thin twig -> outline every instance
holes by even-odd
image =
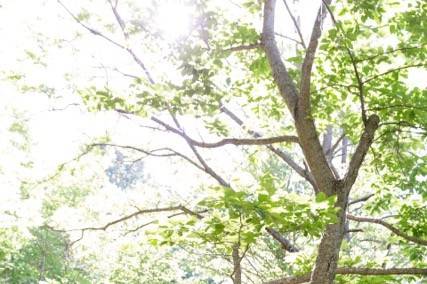
[[[366,125],[367,121],[367,116],[365,107],[364,88],[364,82],[363,82],[359,72],[357,66],[356,60],[352,50],[350,48],[346,42],[345,38],[343,41],[344,47],[350,59],[356,79],[359,93],[358,94],[361,107],[361,114],[364,125]],[[341,26],[337,21],[329,5],[326,1],[327,0],[322,0],[322,1],[331,17],[332,20],[334,24],[335,25],[342,35],[343,38],[345,34]]]
[[[253,43],[255,44],[244,45],[236,46],[220,50],[222,51],[220,52],[234,52],[239,51],[250,50],[257,49],[261,47],[261,43]]]
[[[354,204],[366,201],[375,195],[376,194],[370,194],[362,197],[349,202],[348,204],[349,206]]]
[[[358,222],[366,222],[371,223],[378,224],[388,229],[394,233],[395,234],[411,242],[421,245],[427,246],[427,240],[411,236],[403,232],[392,225],[386,222],[381,219],[354,216],[349,214],[347,214],[347,219],[352,220]]]
[[[92,28],[84,23],[76,16],[63,4],[61,0],[57,0],[57,1],[66,11],[75,21],[91,33],[97,36],[99,36],[103,38],[118,47],[126,51],[132,56],[134,60],[141,68],[145,74],[148,80],[151,84],[155,84],[155,82],[150,73],[143,62],[142,61],[135,53],[130,47],[127,47],[121,44],[107,36],[99,31]],[[115,15],[119,13],[114,9],[114,11],[116,11]],[[119,19],[121,19],[120,17],[119,15]],[[125,32],[124,29],[123,32]]]
[[[382,76],[387,75],[391,73],[406,69],[410,68],[427,66],[427,64],[423,63],[419,63],[421,64],[413,64],[402,66],[397,68],[391,69],[379,74],[369,78],[363,81],[363,84],[365,84],[378,78]]]
[[[290,9],[286,0],[283,0],[283,2],[294,24],[296,30],[298,34],[300,39],[300,44],[304,47],[302,48],[307,49],[298,23],[291,10]]]

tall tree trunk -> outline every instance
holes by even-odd
[[[350,162],[349,168],[346,175],[343,180],[336,180],[334,186],[330,189],[320,189],[330,195],[336,194],[337,198],[336,207],[340,209],[338,213],[338,219],[336,224],[328,225],[322,238],[318,250],[318,254],[312,274],[310,284],[332,284],[335,277],[341,244],[345,233],[346,213],[350,191],[358,175],[359,170],[370,147],[373,141],[375,133],[379,124],[379,117],[375,115],[371,115],[366,122],[364,130]]]
[[[232,255],[234,269],[233,274],[233,284],[240,284],[242,283],[242,279],[241,274],[242,274],[241,267],[241,258],[239,254],[239,249],[240,245],[238,243],[233,246]]]
[[[345,177],[341,180],[338,174],[334,173],[332,163],[327,158],[320,143],[314,120],[311,111],[311,74],[316,52],[322,32],[322,24],[328,11],[327,6],[333,0],[323,0],[315,21],[309,43],[307,46],[301,70],[301,78],[299,89],[288,71],[283,61],[275,40],[274,23],[276,0],[266,0],[264,6],[264,14],[262,36],[262,42],[273,77],[280,94],[284,100],[293,118],[300,145],[306,161],[315,180],[317,191],[324,193],[328,196],[337,195],[336,207],[340,209],[337,222],[327,227],[319,246],[318,254],[310,283],[328,284],[333,282],[341,245],[345,230],[346,209],[350,190],[356,179],[365,156],[372,142],[379,123],[379,116],[371,115],[368,120],[363,119],[365,128],[351,161]],[[326,139],[325,144],[331,144]]]
[[[348,201],[348,194],[341,191],[342,187],[338,187],[338,193],[336,207],[340,209],[338,213],[338,218],[337,223],[328,225],[323,235],[318,249],[318,253],[311,278],[311,284],[320,284],[333,283],[337,266],[341,244],[345,233],[346,215],[346,209]]]

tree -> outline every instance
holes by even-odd
[[[70,263],[66,254],[67,250],[65,240],[59,233],[51,231],[47,228],[32,228],[29,239],[16,228],[2,229],[1,236],[2,253],[0,261],[2,283],[35,283],[41,281],[51,281],[48,283],[90,283],[86,277],[86,272]]]
[[[289,3],[272,1],[239,1],[233,9],[237,14],[227,14],[228,5],[220,1],[182,1],[191,11],[191,30],[171,40],[166,38],[156,17],[161,9],[156,1],[147,1],[143,4],[108,0],[114,25],[89,11],[75,12],[62,1],[58,1],[68,16],[85,31],[127,54],[141,73],[126,72],[119,67],[112,68],[121,79],[128,79],[126,87],[96,86],[79,86],[79,92],[88,108],[97,111],[109,110],[131,119],[143,118],[144,122],[150,121],[149,129],[168,133],[180,139],[148,149],[140,146],[101,142],[90,144],[88,149],[113,147],[150,157],[177,157],[208,176],[216,183],[205,187],[196,204],[175,204],[137,210],[128,215],[99,226],[81,228],[81,232],[103,230],[145,214],[167,213],[171,220],[170,224],[158,226],[150,239],[153,245],[204,247],[222,255],[227,255],[233,266],[230,274],[235,284],[243,283],[245,269],[242,263],[267,233],[289,253],[300,250],[288,236],[296,235],[298,245],[310,246],[310,239],[319,239],[314,260],[289,271],[299,273],[269,283],[332,283],[337,275],[393,276],[392,280],[398,281],[398,275],[425,275],[426,215],[426,186],[427,160],[425,156],[427,95],[425,90],[410,81],[409,70],[423,69],[427,48],[427,37],[422,20],[427,17],[427,7],[423,1],[340,1],[322,0],[314,20],[309,39],[305,37]],[[369,248],[384,249],[394,247],[408,257],[408,262],[369,263],[369,259],[352,259],[351,247],[360,248],[359,235],[385,228],[392,235]],[[254,180],[251,187],[232,180],[233,174],[221,168],[226,159],[220,156],[221,150],[238,153],[243,168]],[[275,28],[282,20],[276,6],[287,12],[286,17],[295,27],[295,32]],[[296,173],[303,182],[286,186],[281,178],[290,171]],[[351,227],[360,223],[377,224],[377,228]],[[195,139],[197,130],[210,139]],[[403,268],[394,266],[409,263],[416,266]],[[103,22],[108,32],[94,25]],[[391,214],[390,221],[377,216]],[[367,205],[354,209],[354,205],[363,202]],[[373,214],[369,218],[355,214]],[[342,252],[343,240],[347,251]],[[208,188],[214,193],[207,195]]]

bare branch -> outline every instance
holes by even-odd
[[[133,218],[134,218],[140,215],[155,213],[165,212],[176,211],[180,210],[186,214],[195,216],[199,219],[204,218],[197,212],[195,212],[181,205],[176,206],[159,208],[158,208],[138,210],[135,212],[131,214],[127,215],[115,220],[111,221],[107,223],[103,226],[95,227],[85,227],[83,228],[66,230],[67,232],[76,231],[104,231],[108,229],[110,227],[119,223],[121,223]]]
[[[63,4],[61,0],[56,0],[72,18],[79,24],[91,33],[102,38],[103,38],[119,48],[127,50],[126,49],[126,47],[107,36],[97,30],[94,29],[90,27],[84,23],[74,14]]]
[[[370,194],[362,197],[349,202],[348,204],[349,206],[354,204],[366,201],[375,195],[376,194]]]
[[[108,0],[111,6],[111,8],[116,19],[116,20],[120,27],[122,31],[122,33],[126,41],[128,41],[129,37],[129,35],[126,30],[125,22],[124,21],[121,17],[117,10],[117,6],[118,2],[117,0],[114,5],[112,4],[111,0]],[[126,51],[132,56],[134,60],[141,68],[145,74],[146,74],[147,78],[151,84],[155,84],[155,82],[153,78],[143,62],[142,61],[130,47],[126,47]]]
[[[299,105],[304,113],[309,114],[310,106],[310,95],[311,77],[311,73],[313,64],[315,57],[316,52],[322,32],[322,26],[324,19],[326,15],[326,11],[323,6],[327,4],[330,4],[331,0],[325,0],[319,9],[317,15],[313,28],[310,40],[302,66],[301,82],[300,97]]]
[[[132,56],[135,61],[141,68],[144,72],[146,74],[147,78],[151,84],[155,84],[155,82],[150,73],[143,62],[142,61],[135,53],[131,48],[126,48],[127,52]]]
[[[151,209],[139,210],[133,213],[120,218],[107,223],[103,226],[95,227],[83,227],[83,228],[67,230],[68,231],[96,231],[101,230],[105,231],[106,230],[110,227],[114,225],[128,220],[140,215],[153,213],[166,212],[180,210],[182,206],[175,206],[173,207],[157,208]]]
[[[340,142],[342,141],[345,136],[344,132],[336,141],[333,145],[325,154],[326,155],[332,154],[332,156],[335,152],[337,148],[338,147]]]
[[[366,110],[371,111],[371,110],[375,111],[382,110],[393,108],[401,108],[416,109],[422,111],[427,111],[427,107],[426,106],[422,106],[410,104],[389,104],[389,105],[378,107],[373,107]]]
[[[197,168],[204,171],[204,169],[194,161],[186,155],[176,151],[170,148],[160,148],[148,151],[134,146],[126,145],[121,145],[109,143],[95,143],[88,146],[95,147],[115,147],[132,150],[143,153],[144,154],[148,156],[163,157],[168,157],[177,156],[182,158],[190,163]],[[158,153],[158,152],[166,151],[166,153]]]
[[[254,139],[242,138],[226,138],[216,142],[202,142],[194,140],[183,132],[156,118],[152,116],[152,120],[166,128],[168,130],[188,140],[195,146],[205,148],[215,148],[230,144],[235,145],[267,145],[277,143],[287,142],[298,143],[298,139],[296,136],[288,135],[266,138],[258,138]]]
[[[362,275],[369,276],[378,275],[376,276],[385,275],[427,275],[427,269],[423,268],[390,268],[386,269],[374,268],[366,268],[346,267],[336,268],[336,274],[347,275]],[[305,274],[305,275],[293,277],[288,277],[280,279],[267,282],[264,284],[296,284],[305,283],[310,281],[310,274]]]
[[[300,39],[300,44],[304,47],[302,48],[306,49],[306,47],[301,31],[298,23],[291,10],[290,9],[286,0],[283,0],[284,6],[285,4],[286,9],[290,16],[292,20],[296,30],[298,34]]]
[[[345,234],[352,233],[360,232],[364,232],[363,229],[347,229],[349,230],[345,230]]]
[[[349,140],[348,137],[344,136],[342,140],[342,144],[341,155],[342,155],[341,159],[341,163],[345,164],[347,160],[347,152],[349,144]]]
[[[153,84],[155,83],[150,73],[143,62],[142,61],[135,53],[132,49],[128,47],[121,44],[95,29],[92,28],[84,23],[63,4],[61,0],[57,0],[57,1],[75,21],[91,33],[102,38],[103,38],[111,43],[116,46],[126,51],[132,56],[134,60],[141,68],[145,74],[150,83]],[[117,12],[116,7],[112,5],[112,8],[117,20],[122,22],[119,22],[119,23],[121,27],[123,23],[124,24],[119,15]],[[126,38],[126,33],[124,29],[123,30],[124,33]]]
[[[275,32],[275,35],[283,38],[294,42],[300,45],[301,45],[303,44],[299,41],[293,38],[282,34],[277,32]]]
[[[117,10],[117,7],[118,1],[117,1],[113,4],[111,0],[108,0],[108,1],[110,5],[117,22],[119,25],[126,40],[129,38],[127,31],[126,33],[126,28],[125,23],[121,17]]]
[[[140,230],[141,229],[150,225],[156,223],[156,220],[154,220],[149,222],[148,222],[140,225],[134,228],[135,229],[127,230],[128,231],[124,234],[127,235],[133,233]]]
[[[359,217],[348,214],[347,215],[347,219],[359,222],[364,222],[378,224],[388,229],[394,233],[395,234],[411,242],[421,245],[427,246],[427,240],[414,237],[407,234],[398,229],[392,225],[380,219],[364,217]]]
[[[236,123],[241,127],[244,128],[245,123],[236,115],[225,106],[223,105],[221,105],[221,111],[227,115],[229,117]],[[257,132],[250,129],[247,129],[247,132],[251,135],[256,138],[259,138],[263,136]]]
[[[313,177],[309,171],[305,169],[300,166],[294,161],[290,155],[281,150],[270,145],[266,147],[270,150],[270,151],[274,153],[279,157],[296,172],[301,176],[304,178],[312,185],[315,192],[318,192],[318,188]]]
[[[298,143],[298,139],[296,136],[285,135],[281,136],[264,138],[251,139],[246,138],[226,138],[219,141],[211,143],[199,142],[192,140],[196,146],[208,148],[213,148],[218,147],[229,144],[236,145],[268,145],[278,143]]]
[[[220,175],[209,166],[189,139],[187,139],[187,135],[183,136],[182,136],[187,143],[190,148],[204,169],[204,171],[216,180],[221,186],[230,188],[230,184],[223,179]],[[172,117],[177,127],[180,128],[181,132],[185,134],[178,121],[174,114],[171,111],[170,114]],[[161,123],[165,124],[164,122]],[[161,122],[160,119],[159,122]]]

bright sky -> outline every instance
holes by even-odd
[[[43,165],[44,170],[51,168],[59,162],[68,159],[76,151],[68,151],[72,149],[78,149],[78,144],[90,137],[102,135],[108,130],[111,134],[120,130],[120,118],[111,114],[92,115],[87,113],[81,108],[77,106],[67,106],[73,103],[80,103],[80,99],[66,87],[67,82],[62,78],[66,72],[75,75],[74,81],[76,85],[80,83],[84,84],[88,76],[92,76],[90,72],[100,74],[96,69],[96,62],[111,66],[128,66],[129,58],[116,48],[108,45],[105,41],[90,35],[81,39],[76,43],[80,46],[88,46],[88,50],[96,50],[96,54],[80,53],[74,57],[69,48],[62,50],[53,49],[48,51],[43,49],[42,44],[33,40],[34,33],[40,33],[51,39],[56,38],[65,38],[68,42],[62,44],[75,45],[73,39],[67,31],[72,30],[78,30],[85,35],[87,32],[70,19],[56,1],[35,0],[31,1],[19,0],[5,2],[0,9],[0,34],[7,44],[3,44],[0,49],[0,59],[4,70],[14,70],[26,75],[26,83],[33,84],[44,83],[63,92],[59,94],[60,98],[52,102],[42,95],[38,95],[33,92],[25,95],[17,95],[11,86],[3,85],[0,90],[2,94],[0,99],[4,105],[30,112],[26,114],[32,118],[29,122],[34,145],[35,159]],[[160,10],[157,20],[165,36],[173,40],[187,32],[190,26],[191,7],[184,6],[181,1],[164,1],[160,5]],[[40,52],[46,56],[45,62],[47,67],[34,66],[25,54],[27,50],[34,53]],[[313,11],[307,6],[312,5],[312,1],[302,1],[301,11]],[[79,2],[64,2],[72,9],[77,9]],[[99,4],[93,3],[85,9],[96,7],[99,12]],[[133,136],[128,130],[126,134],[132,141]],[[103,82],[104,78],[93,78],[92,80]],[[64,111],[48,111],[66,107]],[[62,17],[61,24],[53,24],[58,22],[58,17]],[[117,137],[123,137],[123,133],[118,133]],[[278,24],[282,27],[291,26]],[[277,10],[285,12],[284,8]],[[284,15],[279,18],[289,18]],[[92,66],[87,66],[89,61]]]

